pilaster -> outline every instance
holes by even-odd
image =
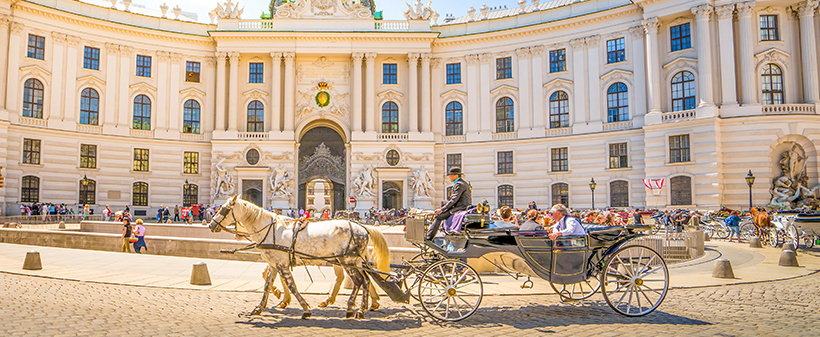
[[[238,112],[239,96],[238,88],[239,72],[239,67],[240,53],[236,52],[230,52],[228,55],[230,63],[229,91],[228,96],[229,100],[228,105],[228,131],[234,133],[238,131],[238,123],[239,117]]]
[[[106,85],[104,97],[104,107],[101,118],[99,119],[103,126],[104,132],[109,133],[116,133],[118,113],[117,115],[118,108],[116,104],[116,95],[118,88],[117,80],[118,74],[117,70],[121,68],[118,67],[119,44],[106,43],[105,47],[106,57],[105,72],[106,80],[105,78]],[[127,82],[127,77],[121,82]],[[161,93],[161,88],[159,88]]]
[[[10,29],[8,55],[8,69],[6,81],[6,104],[5,106],[7,111],[12,111],[18,114],[21,113],[18,106],[19,88],[22,88],[23,84],[19,82],[19,66],[20,60],[23,50],[20,45],[21,43],[21,36],[25,26],[22,24],[15,22],[10,22]]]
[[[50,95],[49,101],[50,105],[49,109],[44,109],[43,119],[54,121],[49,123],[58,123],[61,119],[61,107],[63,103],[62,97],[63,93],[64,75],[64,64],[65,44],[67,35],[57,32],[52,32],[52,67]]]
[[[421,132],[426,133],[431,132],[431,57],[432,57],[431,53],[422,53],[421,56],[422,82],[421,80],[421,107],[420,111],[421,115]]]
[[[697,44],[698,66],[698,85],[699,107],[713,105],[713,89],[712,85],[713,81],[711,50],[712,43],[711,38],[711,28],[710,21],[713,11],[713,7],[707,4],[690,9],[697,19]]]
[[[367,128],[366,129],[367,132],[378,132],[378,123],[379,119],[376,114],[375,103],[375,58],[377,57],[377,53],[365,53],[366,71],[365,81],[366,86],[365,93],[365,115],[367,119],[366,124]]]
[[[630,27],[629,31],[632,43],[632,59],[634,62],[634,92],[638,94],[634,96],[634,114],[632,117],[633,125],[639,126],[644,124],[644,119],[647,112],[647,97],[641,93],[647,93],[646,58],[644,44],[644,32],[641,26]]]
[[[573,112],[571,116],[571,125],[575,128],[586,122],[585,117],[587,107],[586,102],[586,81],[585,44],[585,40],[581,38],[570,40],[570,44],[572,51],[572,60],[570,63],[572,66],[573,88],[573,93],[578,93],[572,95],[574,103],[570,105]]]
[[[281,76],[282,54],[281,52],[271,52],[270,54],[272,59],[271,66],[271,92],[269,106],[271,131],[279,133],[282,129],[281,96],[282,79]]]
[[[214,131],[224,131],[226,126],[225,124],[226,112],[226,101],[225,103],[226,95],[226,52],[215,52],[216,62],[216,105],[215,110],[216,116],[216,122]]]
[[[719,50],[720,54],[720,72],[721,84],[722,106],[726,106],[737,105],[735,66],[733,21],[734,11],[734,4],[717,7],[719,38],[720,46]]]
[[[479,126],[482,137],[488,137],[495,131],[494,114],[495,105],[491,96],[491,86],[495,81],[495,73],[491,70],[493,57],[491,53],[484,53],[479,55],[480,67],[480,93],[481,101],[480,106],[481,110],[480,117]]]
[[[362,92],[363,85],[362,69],[362,65],[364,54],[359,52],[352,53],[351,57],[353,65],[353,72],[351,80],[352,110],[353,120],[351,130],[355,132],[363,130]]]
[[[77,71],[78,64],[77,59],[79,54],[78,50],[81,40],[78,36],[67,36],[66,68],[66,78],[64,90],[62,109],[60,128],[71,130],[76,129],[76,121],[75,117],[76,105],[78,94],[76,85]]]
[[[418,92],[418,61],[420,56],[419,53],[409,53],[407,57],[409,72],[408,94],[409,108],[409,132],[414,133],[419,132],[418,121],[419,116],[418,113],[418,101],[419,97]]]
[[[799,3],[796,7],[800,22],[800,34],[801,56],[803,68],[803,78],[804,100],[808,103],[820,103],[820,88],[818,82],[817,44],[815,34],[814,14],[818,6],[818,0],[810,0]]]
[[[130,80],[132,74],[130,68],[133,59],[133,48],[129,46],[119,46],[120,64],[119,68],[120,72],[120,82],[116,89],[112,88],[109,93],[112,97],[118,90],[119,100],[119,116],[117,126],[121,134],[126,134],[132,126],[132,118],[131,114],[133,111],[132,104],[132,100],[129,94],[130,90]],[[153,120],[160,120],[159,107],[165,101],[158,101],[153,104],[155,106]],[[107,71],[115,72],[114,68]]]
[[[739,54],[741,86],[741,97],[743,105],[755,105],[759,104],[756,91],[756,79],[754,67],[754,44],[756,37],[752,20],[752,14],[755,3],[754,1],[749,1],[736,4],[738,13],[739,31]]]
[[[647,83],[658,85],[649,85],[647,89],[648,95],[648,105],[649,109],[648,114],[653,116],[647,116],[647,123],[654,122],[657,118],[657,122],[661,122],[660,114],[662,113],[661,100],[661,88],[664,87],[660,79],[660,70],[661,72],[658,39],[658,32],[660,25],[657,17],[642,20],[642,25],[645,33],[646,41],[646,50],[645,54],[648,58],[647,69]]]
[[[295,85],[294,87],[295,69],[294,65],[295,59],[295,52],[287,52],[283,54],[285,61],[285,71],[284,82],[285,84],[283,102],[284,100],[284,125],[283,129],[285,133],[293,133],[295,127],[294,123],[295,107]]]
[[[519,89],[519,95],[518,99],[519,103],[515,112],[515,131],[527,133],[532,129],[531,107],[532,101],[530,89],[530,78],[529,74],[532,70],[530,69],[529,62],[530,51],[528,46],[516,49],[516,54],[518,62],[518,69],[517,77]]]
[[[543,104],[545,100],[543,92],[543,66],[544,62],[543,55],[545,47],[542,45],[530,47],[531,65],[531,90],[530,100],[532,101],[531,110],[532,120],[531,127],[534,135],[543,135],[545,125],[545,118],[546,110]]]
[[[467,69],[466,80],[468,94],[467,97],[467,104],[462,115],[464,119],[465,131],[468,135],[478,133],[479,129],[479,114],[481,110],[479,104],[479,99],[480,95],[479,90],[479,84],[480,80],[478,76],[478,55],[474,54],[471,54],[466,56]]]

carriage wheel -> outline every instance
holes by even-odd
[[[609,258],[601,275],[602,291],[605,299],[609,306],[619,313],[631,317],[643,316],[652,312],[662,303],[667,293],[669,284],[669,273],[665,261],[656,251],[644,246],[627,246],[619,249]]]
[[[769,231],[769,243],[773,248],[777,248],[782,243],[778,232],[777,228],[771,228]]]
[[[715,229],[713,232],[715,236],[712,237],[714,237],[725,240],[731,236],[731,232],[727,226],[719,224],[717,224]]]
[[[756,233],[755,226],[747,223],[740,226],[739,228],[741,239],[747,241],[747,242],[751,240],[751,238],[757,235]]]
[[[801,248],[808,249],[810,249],[815,245],[816,237],[810,236],[803,236],[800,241],[802,242]]]
[[[483,297],[483,284],[477,272],[467,264],[459,260],[444,260],[433,264],[425,270],[419,283],[418,293],[421,304],[426,313],[437,320],[446,321],[458,321],[467,318],[477,310]]]
[[[550,285],[556,293],[558,293],[562,302],[571,302],[583,300],[588,298],[595,294],[600,289],[601,285],[599,278],[596,275],[578,283],[570,284],[554,284],[550,281]]]
[[[800,238],[800,234],[798,228],[794,225],[792,224],[786,227],[787,242],[791,241],[789,242],[793,243],[795,249],[799,248]]]
[[[407,263],[415,268],[405,271],[404,280],[402,283],[402,290],[405,291],[409,290],[410,295],[417,301],[419,301],[418,293],[413,291],[418,287],[420,271],[426,270],[429,265],[429,260],[434,258],[434,256],[427,252],[422,252],[417,254],[407,261]]]

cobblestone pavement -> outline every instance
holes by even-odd
[[[820,274],[784,281],[693,289],[672,290],[658,311],[642,318],[629,318],[618,315],[607,306],[600,295],[580,304],[561,304],[556,296],[486,296],[478,312],[466,320],[458,323],[440,324],[425,316],[419,306],[388,303],[384,297],[381,310],[369,313],[367,319],[358,321],[344,318],[344,310],[338,305],[324,309],[314,308],[322,297],[309,295],[307,299],[313,308],[313,319],[299,320],[301,311],[295,303],[285,310],[269,309],[261,317],[251,319],[242,315],[254,307],[262,295],[254,293],[162,289],[69,281],[0,273],[0,336],[71,336],[80,335],[137,336],[255,336],[270,335],[307,336],[430,335],[437,334],[474,336],[559,334],[600,336],[621,335],[639,335],[656,336],[664,333],[693,336],[748,336],[753,335],[820,336]]]

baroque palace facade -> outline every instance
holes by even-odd
[[[758,179],[752,190],[755,204],[769,204],[774,178],[787,175],[784,152],[798,152],[808,186],[818,182],[816,149],[820,144],[817,1],[595,0],[522,1],[512,9],[470,8],[467,16],[442,18],[425,4],[411,4],[400,22],[375,19],[373,1],[303,0],[272,2],[272,19],[245,19],[230,1],[213,10],[210,25],[187,20],[178,9],[153,16],[121,2],[112,7],[70,0],[0,0],[0,161],[6,181],[0,199],[5,214],[15,214],[20,203],[49,202],[60,204],[125,207],[151,214],[159,205],[215,204],[237,194],[267,208],[434,207],[446,196],[448,166],[462,166],[472,186],[474,203],[486,198],[493,206],[564,203],[586,209],[594,203],[589,183],[593,177],[595,206],[718,208],[748,205],[749,189],[744,178],[750,169]],[[649,192],[643,179],[664,179],[660,193]]]

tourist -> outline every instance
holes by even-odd
[[[20,206],[20,212],[21,216],[27,216],[28,214],[28,207],[26,205],[22,204]]]
[[[111,215],[112,213],[108,205],[107,204],[103,212],[104,220],[105,221],[107,222],[110,221]]]
[[[737,243],[741,241],[740,237],[739,224],[740,223],[739,212],[735,210],[731,212],[729,217],[725,221],[726,225],[730,230],[729,242],[732,242],[732,236],[735,235],[737,239]]]
[[[84,220],[88,218],[90,214],[90,209],[88,205],[86,203],[83,207],[83,216],[82,220]]]
[[[643,225],[644,223],[643,218],[639,211],[637,210],[633,210],[630,212],[634,220],[634,224],[637,225]]]
[[[170,223],[170,211],[167,207],[163,209],[163,223]]]
[[[162,222],[163,210],[164,206],[161,205],[157,210],[156,219],[158,224]]]
[[[123,218],[123,223],[122,248],[122,252],[132,253],[130,238],[132,234],[132,228],[130,220],[127,218]]]
[[[189,207],[187,210],[187,214],[188,224],[193,224],[194,218],[193,207]]]
[[[322,220],[328,220],[329,218],[329,212],[328,210],[324,210],[322,214]]]
[[[489,225],[489,228],[499,228],[514,227],[518,227],[514,222],[512,208],[505,206],[498,210],[498,213],[502,220],[495,221]]]
[[[530,201],[532,202],[528,203],[527,210],[534,209],[538,210],[537,209],[537,206],[535,201]]]
[[[147,252],[147,246],[144,239],[145,233],[145,228],[143,225],[143,219],[136,219],[136,226],[134,230],[134,233],[137,238],[137,242],[134,242],[133,247],[135,252],[141,254],[141,248],[144,248]]]
[[[175,205],[174,214],[174,216],[173,221],[177,222],[180,221],[180,209],[178,205]]]
[[[677,233],[679,233],[683,232],[684,226],[688,224],[689,224],[691,217],[689,212],[687,211],[683,211],[681,210],[675,219],[675,229]]]
[[[540,216],[537,210],[533,209],[527,210],[527,220],[519,227],[519,231],[539,231],[544,230],[543,224],[539,222],[540,220]]]
[[[606,226],[617,226],[616,219],[616,214],[608,211],[605,211],[601,216],[602,220],[600,224]]]
[[[566,207],[562,204],[555,204],[550,210],[552,217],[556,221],[556,225],[549,229],[552,233],[548,236],[553,240],[560,236],[577,235],[584,235],[587,233],[578,219],[570,216]]]

